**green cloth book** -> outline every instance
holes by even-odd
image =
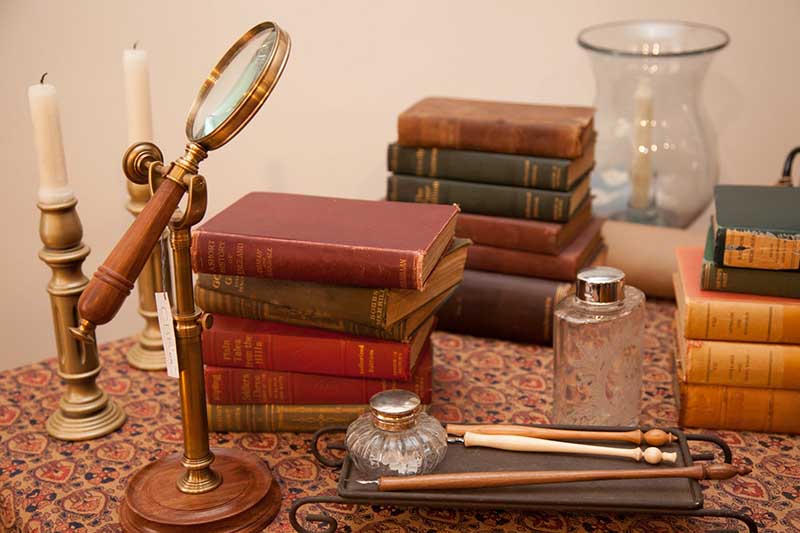
[[[391,175],[387,181],[387,199],[391,201],[442,204],[457,204],[462,212],[505,217],[541,220],[555,222],[565,222],[571,220],[578,208],[589,194],[589,175],[584,175],[570,191],[560,191],[496,185],[404,175]]]
[[[714,260],[715,232],[712,224],[709,228],[703,260],[701,279],[701,285],[703,290],[711,290],[793,298],[800,298],[800,272],[791,271],[769,270],[746,268],[730,268],[717,265]]]
[[[800,187],[718,185],[715,189],[715,199],[716,211],[715,222],[714,260],[717,265],[722,266],[769,270],[800,270]]]

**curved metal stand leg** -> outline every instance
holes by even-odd
[[[739,521],[745,524],[749,533],[758,533],[758,527],[755,521],[747,515],[740,512],[727,509],[699,509],[699,510],[684,512],[672,512],[668,514],[677,514],[691,517],[708,518],[731,518]],[[716,529],[711,531],[736,533],[737,529],[732,530],[728,529]]]
[[[730,448],[725,441],[715,435],[695,434],[685,434],[686,440],[689,441],[702,441],[711,443],[716,445],[723,451],[724,457],[724,461],[729,464],[732,462],[732,453]],[[713,456],[709,458],[706,454],[699,454],[696,456],[692,454],[692,460],[713,460]]]
[[[307,529],[300,524],[297,518],[298,511],[302,506],[310,504],[328,503],[339,504],[348,504],[352,503],[338,496],[315,496],[298,499],[292,505],[289,511],[289,520],[294,530],[300,533],[334,533],[338,526],[337,520],[323,511],[318,514],[307,514],[304,520],[324,527],[324,529],[317,529],[311,530]]]
[[[337,468],[343,464],[343,459],[333,457],[333,458],[324,456],[320,451],[318,445],[319,441],[322,436],[334,433],[345,433],[347,429],[347,426],[327,426],[322,428],[313,434],[311,442],[311,452],[318,461],[325,466]],[[328,445],[328,449],[344,450],[346,449],[343,443],[332,443]]]

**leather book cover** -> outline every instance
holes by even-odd
[[[394,388],[409,390],[418,395],[423,403],[431,403],[433,349],[428,341],[410,379],[406,381],[335,376],[207,366],[205,370],[205,379],[207,402],[213,404],[366,404],[373,395],[381,391]]]
[[[714,262],[720,266],[773,270],[800,270],[800,215],[797,210],[800,205],[800,189],[791,187],[732,185],[716,185],[715,190],[715,235]]]
[[[715,238],[712,225],[710,225],[703,259],[701,285],[703,289],[790,298],[800,298],[800,275],[797,271],[770,270],[750,268],[722,267],[716,264],[714,260],[714,248]]]
[[[453,296],[443,307],[439,313],[438,329],[455,333],[527,343],[548,345],[552,344],[552,316],[555,305],[573,290],[572,283],[472,270],[466,270],[463,281]]]
[[[263,302],[271,308],[290,309],[304,316],[352,321],[377,328],[385,328],[427,303],[459,282],[463,273],[469,239],[454,238],[447,252],[437,264],[421,290],[362,287],[279,280],[261,278],[200,273],[197,277],[197,287],[223,294],[245,297]]]
[[[407,380],[434,325],[436,319],[432,316],[418,329],[406,343],[386,341],[367,337],[359,337],[317,329],[265,321],[251,320],[221,315],[217,315],[211,328],[202,332],[203,359],[204,365],[341,376],[364,377]]]
[[[348,405],[325,404],[309,405],[278,405],[274,404],[222,405],[207,404],[209,431],[220,432],[312,432],[329,425],[347,425],[370,408],[364,404]]]
[[[556,256],[577,237],[587,226],[592,219],[591,199],[587,198],[574,214],[571,220],[565,223],[560,223],[504,217],[491,216],[468,213],[459,213],[456,226],[456,236],[470,239],[475,244]]]
[[[199,227],[192,236],[192,267],[197,272],[385,288],[421,289],[425,281],[453,237],[457,206],[429,206],[279,193],[255,192],[246,195]]]
[[[463,212],[479,214],[560,222],[565,222],[571,219],[574,213],[589,195],[590,184],[588,175],[584,177],[568,192],[495,185],[403,175],[391,175],[387,181],[387,198],[392,201],[418,203],[443,204],[457,204]]]
[[[603,220],[595,218],[583,232],[557,256],[479,245],[472,245],[468,251],[467,268],[473,270],[481,270],[532,277],[568,281],[574,281],[579,270],[585,267],[593,258],[599,249],[603,245],[601,231]]]
[[[595,145],[593,139],[578,159],[559,159],[467,150],[454,150],[442,148],[405,147],[395,143],[390,144],[388,150],[388,168],[391,173],[502,185],[566,191],[570,189],[580,177],[591,171],[594,164]]]
[[[556,158],[575,159],[581,156],[585,147],[594,135],[593,127],[594,109],[589,107],[543,105],[435,97],[430,97],[417,102],[398,117],[398,145],[414,147],[429,147],[494,152]]]
[[[754,343],[775,343],[800,344],[800,299],[786,298],[703,290],[701,286],[703,255],[703,248],[680,247],[675,250],[678,270],[673,277],[677,305],[680,311],[681,327],[688,338],[727,341],[744,341]]]

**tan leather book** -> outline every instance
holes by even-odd
[[[433,97],[429,97],[419,101],[401,114],[398,120],[398,144],[402,146],[419,147],[434,147],[461,150],[471,150],[570,159],[575,159],[581,156],[594,135],[593,126],[594,109],[589,107],[543,105]]]

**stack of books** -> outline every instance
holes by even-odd
[[[433,355],[429,337],[435,325],[435,313],[462,279],[468,242],[454,237],[457,209],[453,206],[420,206],[275,193],[249,193],[198,228],[192,237],[192,267],[198,273],[195,291],[197,305],[214,316],[213,325],[202,334],[209,422],[211,431],[312,431],[329,424],[347,424],[363,412],[370,397],[383,389],[400,388],[413,391],[426,403],[430,403]]]
[[[715,193],[716,213],[709,230],[705,248],[677,248],[678,269],[674,281],[677,304],[677,339],[676,374],[680,397],[680,418],[682,426],[778,432],[800,432],[800,416],[796,413],[800,400],[800,237],[800,189],[746,186],[718,186]]]
[[[389,145],[387,197],[391,201],[446,204],[456,204],[461,208],[455,235],[472,240],[463,283],[439,314],[441,330],[529,343],[548,344],[552,342],[552,312],[557,302],[569,293],[578,270],[606,259],[600,221],[592,216],[589,175],[594,163],[595,134],[592,108],[519,104],[443,98],[425,98],[398,116],[398,142]]]

